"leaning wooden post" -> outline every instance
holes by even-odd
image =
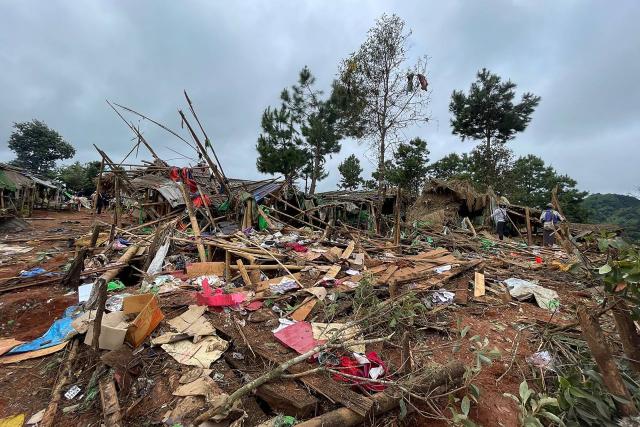
[[[618,409],[622,415],[627,416],[634,415],[638,412],[632,400],[616,364],[611,355],[602,330],[596,318],[592,317],[584,306],[578,309],[578,314],[583,336],[586,341],[603,377],[603,381],[609,392],[626,399],[628,403],[615,402]]]
[[[96,311],[96,316],[94,322],[93,331],[92,346],[95,350],[99,350],[99,336],[100,338],[102,320],[105,308],[107,296],[107,281],[100,277],[93,286],[98,286],[98,293]]]
[[[395,212],[394,218],[395,222],[394,227],[394,245],[396,246],[396,250],[398,254],[402,254],[402,249],[400,245],[401,230],[400,221],[401,217],[400,212],[400,206],[401,190],[398,186],[396,195]]]
[[[190,218],[191,223],[195,239],[196,239],[196,244],[201,262],[206,262],[207,260],[206,253],[203,245],[200,239],[200,229],[198,224],[197,219],[194,213],[192,202],[187,189],[183,181],[180,186],[187,209],[188,214]]]
[[[114,193],[116,201],[114,212],[113,223],[117,228],[121,228],[120,207],[120,193],[119,178],[117,174],[114,174]]]
[[[104,157],[102,157],[97,181],[96,186],[96,197],[95,201],[94,212],[97,213],[98,207],[98,201],[100,196],[101,186],[102,177],[104,169]]]
[[[525,215],[527,232],[527,236],[528,246],[532,246],[533,242],[532,237],[532,230],[530,218],[530,211],[529,207],[525,207]]]
[[[625,301],[620,299],[614,307],[613,310],[613,314],[616,326],[624,352],[630,364],[634,371],[640,374],[640,336],[637,331],[633,320],[631,317],[631,312]]]

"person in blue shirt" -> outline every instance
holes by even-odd
[[[555,236],[556,226],[560,221],[564,221],[566,219],[562,215],[553,208],[553,204],[549,203],[546,208],[542,213],[539,220],[543,223],[543,246],[553,246],[555,243]]]

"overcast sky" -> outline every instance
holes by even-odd
[[[376,18],[386,12],[400,15],[412,30],[410,57],[429,55],[428,75],[431,89],[431,123],[408,133],[426,139],[434,161],[453,151],[469,151],[474,145],[451,134],[448,100],[453,89],[468,89],[478,69],[485,67],[518,84],[518,92],[530,91],[543,97],[529,127],[510,144],[517,154],[535,153],[561,172],[576,178],[580,188],[593,192],[632,193],[640,184],[640,1],[437,1],[202,1],[0,1],[0,161],[14,158],[6,146],[13,122],[40,119],[59,132],[78,149],[75,159],[82,162],[98,159],[92,143],[106,150],[114,160],[122,158],[131,148],[132,134],[106,104],[105,99],[127,105],[182,132],[176,109],[185,108],[181,90],[187,89],[229,177],[257,178],[255,145],[262,111],[269,105],[276,105],[281,88],[293,84],[301,67],[308,65],[321,87],[327,90],[341,60],[359,47]],[[163,159],[179,165],[186,161],[167,147],[194,158],[193,150],[148,122],[139,123],[144,133]],[[321,190],[333,189],[338,179],[337,164],[353,152],[362,158],[367,178],[374,166],[365,158],[366,146],[345,140],[342,151],[327,163],[331,175],[319,185]],[[138,159],[151,159],[142,150]]]

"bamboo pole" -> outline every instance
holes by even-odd
[[[192,202],[185,185],[182,181],[180,187],[181,188],[189,216],[194,234],[196,238],[196,244],[199,255],[201,262],[207,262],[206,253],[204,247],[200,238],[200,231],[198,223],[193,210]]]

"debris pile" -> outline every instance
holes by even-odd
[[[394,192],[388,195],[386,228],[370,223],[379,202],[372,193],[348,194],[336,192],[305,198],[291,185],[279,180],[253,181],[228,179],[204,147],[183,115],[204,162],[191,168],[174,168],[158,158],[141,166],[117,164],[99,149],[105,166],[97,186],[115,199],[110,223],[97,214],[83,234],[67,235],[73,255],[64,270],[34,265],[0,282],[0,293],[27,292],[46,286],[64,293],[65,308],[39,337],[6,336],[0,340],[0,365],[9,366],[54,354],[59,365],[44,406],[12,415],[46,426],[77,422],[100,422],[95,415],[100,414],[105,425],[135,425],[141,419],[161,425],[240,425],[283,426],[356,425],[387,414],[444,419],[460,390],[474,390],[473,381],[488,377],[485,417],[497,416],[491,405],[503,404],[512,413],[514,407],[501,392],[516,392],[521,377],[513,369],[554,369],[559,363],[550,351],[529,345],[539,331],[575,329],[574,306],[588,304],[598,295],[588,274],[577,280],[569,271],[600,260],[589,240],[572,238],[570,229],[559,232],[562,246],[544,247],[533,245],[531,223],[525,226],[528,236],[497,241],[478,217],[496,201],[489,195],[477,195],[467,187],[434,183],[430,188],[441,194],[429,203],[427,190],[403,224]],[[0,248],[3,261],[29,256],[30,247],[49,241],[46,234],[31,232],[6,238]],[[139,133],[139,144],[149,145]]]

